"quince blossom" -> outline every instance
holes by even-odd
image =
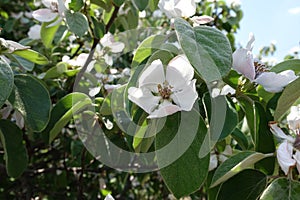
[[[284,87],[290,83],[298,78],[292,70],[286,70],[277,74],[274,72],[270,72],[265,68],[263,64],[254,60],[252,52],[253,44],[255,40],[254,36],[251,32],[249,35],[249,40],[245,48],[240,48],[236,50],[233,54],[233,67],[238,73],[242,74],[246,77],[251,81],[255,82],[263,86],[266,91],[271,92],[278,92],[282,91]]]
[[[57,19],[55,22],[47,26],[53,26],[61,22],[64,16],[64,12],[67,10],[64,0],[42,0],[42,2],[46,8],[42,8],[37,10],[32,13],[33,18],[41,22],[50,22],[56,19]]]
[[[158,4],[159,9],[166,14],[167,17],[171,19],[171,18],[182,17],[189,17],[194,15],[196,11],[196,2],[199,2],[199,0],[160,0]]]
[[[114,197],[113,199],[112,195],[108,194],[105,198],[104,200],[114,200]]]
[[[289,129],[293,131],[296,135],[296,138],[293,137],[289,135],[287,135],[278,127],[276,123],[271,123],[270,126],[272,133],[276,136],[281,139],[283,139],[283,141],[279,146],[277,150],[277,159],[279,163],[280,166],[286,175],[289,173],[290,168],[296,166],[299,173],[300,173],[300,153],[299,149],[300,141],[300,104],[297,106],[292,106],[289,115],[287,116],[287,120],[289,127]]]
[[[128,90],[128,98],[149,114],[148,118],[158,118],[167,116],[183,110],[189,112],[192,108],[194,103],[198,97],[195,86],[196,80],[192,79],[194,75],[194,71],[192,66],[184,55],[178,55],[169,62],[165,71],[161,60],[155,60],[144,70],[138,80],[138,87],[130,87]]]

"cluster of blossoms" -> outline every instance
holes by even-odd
[[[271,123],[270,126],[271,130],[276,137],[282,140],[281,144],[278,146],[277,153],[277,159],[280,166],[286,175],[290,172],[292,168],[296,167],[299,173],[300,173],[300,148],[299,150],[300,144],[300,105],[297,106],[293,106],[292,105],[290,114],[287,117],[287,122],[290,130],[295,137],[293,137],[290,135],[285,134],[282,129],[278,127],[277,123]]]

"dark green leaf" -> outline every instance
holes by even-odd
[[[298,181],[294,181],[286,178],[277,178],[279,179],[274,180],[265,190],[260,198],[260,200],[299,200],[300,198],[300,184]]]
[[[49,94],[46,88],[41,84],[39,80],[29,75],[16,75],[14,81],[15,87],[12,93],[9,98],[9,100],[15,109],[17,109],[23,116],[25,120],[25,124],[32,130],[38,132],[42,131],[46,126],[48,122],[50,114],[51,102]]]
[[[135,6],[140,10],[138,11],[142,11],[145,10],[148,5],[149,0],[131,0],[133,1]]]
[[[28,161],[28,157],[26,149],[23,140],[22,132],[17,125],[8,120],[0,120],[0,137],[5,154],[4,156],[6,164],[6,169],[9,176],[16,178],[20,176],[24,171],[27,167]]]
[[[167,186],[177,199],[190,194],[199,189],[205,180],[208,173],[209,158],[209,154],[201,158],[199,156],[199,150],[202,145],[209,145],[203,142],[207,131],[206,125],[197,110],[193,110],[189,112],[180,112],[168,117],[167,120],[162,129],[156,136],[155,140],[155,144],[157,156],[157,160],[159,168],[163,167],[160,171],[163,178]],[[196,121],[200,123],[195,123]]]
[[[300,59],[294,59],[292,60],[287,60],[280,63],[271,68],[271,71],[277,73],[287,70],[294,70],[296,74],[300,72]]]
[[[300,84],[300,78],[298,78],[298,79],[289,84],[284,90],[281,96],[278,101],[278,102],[274,115],[274,120],[279,121],[290,108],[300,97],[300,92],[299,88]]]
[[[71,2],[69,4],[69,9],[70,9],[76,12],[80,10],[84,5],[84,4],[83,0],[71,0]]]
[[[94,30],[93,28],[95,38],[99,39],[103,37],[104,36],[105,28],[104,24],[100,23],[96,18],[92,17],[92,21],[94,26]]]
[[[112,0],[114,4],[120,7],[125,1],[126,0]]]
[[[218,30],[214,28],[204,26],[193,28],[184,20],[179,18],[175,20],[175,29],[178,36],[179,41],[184,52],[193,66],[206,82],[210,82],[221,79],[221,77],[227,75],[231,68],[232,56],[232,52],[230,44],[227,38]]]
[[[149,2],[149,6],[151,11],[155,11],[157,9],[159,0],[150,0]]]
[[[247,200],[256,200],[265,188],[267,184],[267,176],[261,172],[254,170],[248,169],[241,172],[230,179],[224,183],[222,185],[218,194],[217,200],[242,200],[240,199]]]
[[[72,13],[70,11],[66,11],[68,12],[65,12],[66,20],[66,22],[68,26],[70,31],[74,33],[78,36],[80,37],[84,35],[88,30],[89,27],[88,22],[86,16],[81,13],[78,12]]]
[[[0,95],[0,108],[1,108],[10,95],[13,88],[13,82],[14,80],[13,73],[10,66],[4,61],[0,58]]]

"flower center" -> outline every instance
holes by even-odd
[[[167,81],[166,80],[163,84],[163,86],[160,84],[158,84],[158,91],[160,95],[163,99],[168,99],[166,100],[170,99],[170,97],[172,93],[172,86],[169,85]]]
[[[52,0],[50,8],[53,12],[58,12],[58,3],[57,2],[53,2]]]
[[[255,75],[256,73],[255,78],[257,77],[264,72],[269,71],[267,67],[262,62],[258,61],[254,61],[255,73]]]

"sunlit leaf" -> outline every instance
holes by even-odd
[[[13,88],[13,84],[14,78],[13,73],[10,66],[4,61],[0,58],[0,95],[0,108],[2,107],[5,102],[8,98]]]

